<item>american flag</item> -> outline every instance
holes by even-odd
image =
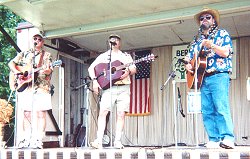
[[[130,89],[131,93],[130,98],[130,110],[128,114],[129,115],[134,116],[145,115],[149,115],[151,110],[150,109],[150,96],[149,92],[150,88],[150,61],[144,61],[136,64],[137,69],[137,73],[133,76],[131,78],[131,82]],[[140,59],[146,56],[151,54],[151,52],[150,50],[146,50],[146,51],[135,52],[135,60]]]

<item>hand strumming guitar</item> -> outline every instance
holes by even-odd
[[[123,70],[123,73],[121,77],[119,78],[122,80],[126,78],[126,77],[131,75],[131,71],[127,68],[128,69]]]
[[[43,65],[41,70],[39,70],[39,74],[43,74],[47,75],[51,74],[52,70],[52,69],[48,63],[47,67],[46,65]]]

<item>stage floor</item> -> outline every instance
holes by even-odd
[[[126,147],[123,149],[115,149],[111,147],[107,147],[102,149],[93,149],[89,147],[62,148],[55,148],[33,149],[24,149],[8,148],[0,150],[0,158],[3,159],[250,159],[250,146],[236,146],[235,149],[225,149],[221,148],[217,149],[208,149],[203,147],[199,147],[183,146],[184,147],[176,146],[178,147],[172,146],[174,147]]]

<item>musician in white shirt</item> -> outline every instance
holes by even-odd
[[[109,69],[108,69],[110,61],[115,63],[117,62],[122,64],[120,65],[126,65],[125,69],[121,70],[122,73],[118,80],[112,86],[112,103],[110,100],[110,89],[108,84],[107,88],[103,89],[102,94],[98,119],[98,124],[97,137],[95,141],[91,142],[91,146],[95,148],[102,148],[102,140],[104,132],[106,125],[106,117],[109,111],[113,110],[113,106],[116,106],[117,110],[116,133],[115,132],[114,148],[124,148],[121,142],[121,138],[124,126],[125,113],[129,111],[130,99],[130,75],[136,74],[136,67],[133,63],[133,60],[130,54],[125,53],[120,50],[121,44],[121,40],[120,36],[112,33],[109,37],[110,50],[107,51],[99,55],[95,60],[90,66],[88,70],[89,71],[89,75],[93,81],[93,90],[96,94],[100,93],[101,88],[103,80],[108,80],[110,75]],[[105,68],[102,68],[106,71],[101,74],[96,74],[97,65],[104,63]],[[116,65],[110,64],[113,66],[118,66]],[[111,60],[109,59],[111,55]],[[112,80],[114,79],[112,76]],[[101,78],[102,80],[98,79]]]

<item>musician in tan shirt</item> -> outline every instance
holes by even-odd
[[[97,139],[93,142],[91,142],[91,146],[95,148],[102,148],[102,140],[106,124],[106,117],[111,108],[116,105],[117,111],[116,131],[114,143],[114,148],[123,148],[121,141],[122,132],[124,127],[124,123],[125,113],[129,111],[130,99],[130,75],[136,74],[136,67],[133,63],[132,57],[128,54],[120,51],[121,43],[121,39],[119,35],[113,34],[109,36],[109,43],[111,49],[99,55],[96,59],[90,66],[88,70],[89,71],[89,75],[93,81],[93,90],[97,95],[102,88],[101,85],[104,80],[109,79],[109,75],[110,75],[108,67],[109,66],[110,56],[111,54],[111,62],[117,61],[121,62],[121,65],[129,64],[123,71],[122,69],[122,74],[118,80],[113,85],[111,89],[109,87],[102,91],[102,96],[100,104],[100,109],[98,118],[98,122]],[[95,70],[97,65],[103,63],[107,64],[103,70],[103,74],[96,74]],[[110,90],[112,91],[112,101],[111,103]],[[102,80],[98,79],[101,78]]]
[[[23,130],[22,139],[18,145],[17,144],[18,148],[43,148],[42,139],[44,135],[46,124],[46,110],[52,109],[51,103],[50,84],[50,78],[52,71],[51,62],[52,64],[52,59],[51,54],[43,50],[44,40],[43,36],[40,34],[35,34],[32,38],[35,47],[30,50],[18,53],[16,57],[11,60],[8,65],[16,81],[13,85],[10,84],[11,89],[17,89],[17,104],[20,110],[24,111],[23,126]],[[36,68],[40,68],[35,73],[34,78],[37,74],[36,80],[33,79],[33,65],[35,69]],[[34,117],[32,116],[34,113]]]

